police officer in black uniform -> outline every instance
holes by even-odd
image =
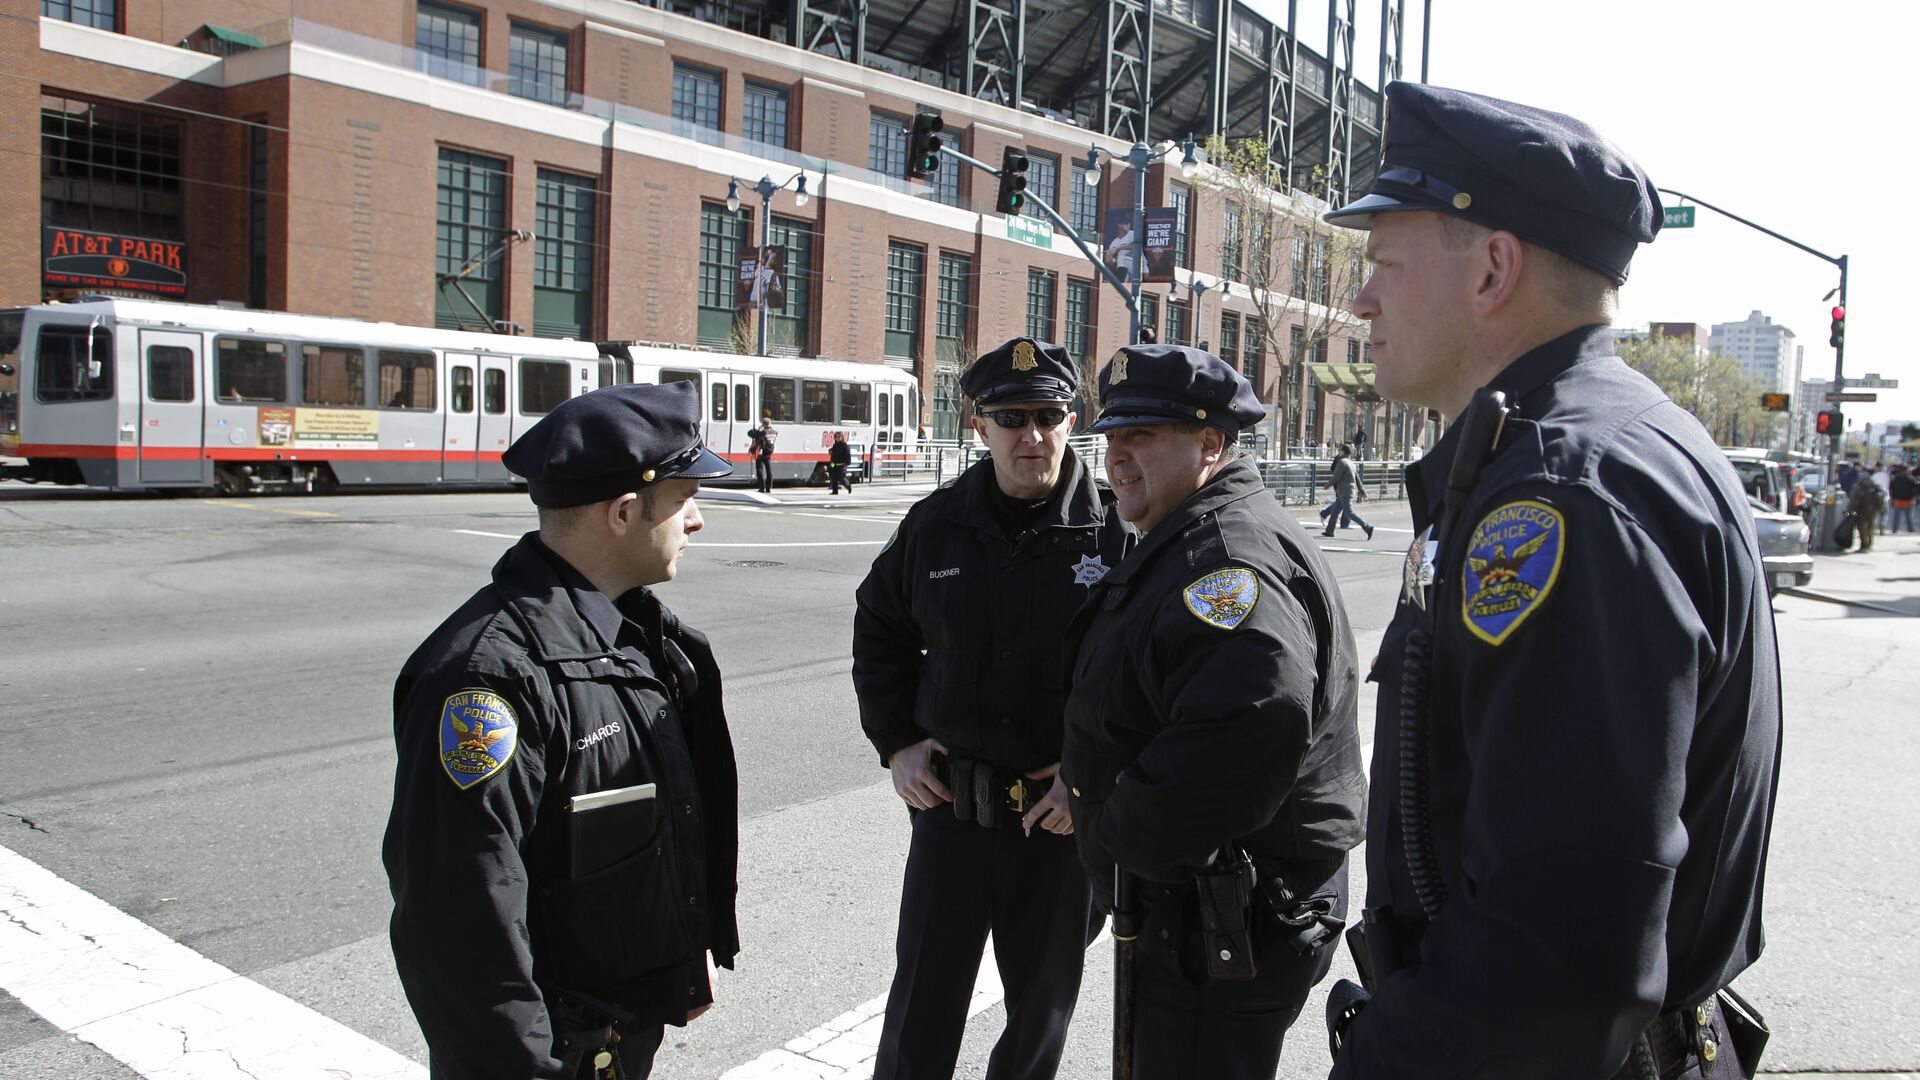
[[[1654,186],[1637,165],[1586,125],[1566,116],[1454,90],[1395,82],[1381,174],[1371,193],[1327,217],[1366,230],[1376,268],[1353,305],[1370,327],[1382,396],[1439,410],[1454,420],[1446,436],[1406,473],[1416,532],[1403,594],[1375,667],[1380,686],[1367,851],[1368,907],[1358,953],[1373,991],[1337,986],[1327,1016],[1341,1041],[1332,1075],[1347,1080],[1528,1076],[1571,1080],[1752,1075],[1762,1034],[1736,995],[1718,996],[1762,951],[1760,902],[1782,723],[1774,627],[1746,501],[1734,469],[1696,420],[1618,358],[1607,324],[1636,247],[1653,239],[1663,214]]]
[[[1100,375],[1101,416],[1091,429],[1108,435],[1106,468],[1122,515],[1146,533],[1138,545],[1095,589],[1068,631],[1070,682],[1064,764],[1080,852],[1103,906],[1115,902],[1116,863],[1133,896],[1115,909],[1138,918],[1134,985],[1133,1063],[1140,1080],[1272,1078],[1286,1031],[1329,966],[1346,906],[1347,852],[1361,841],[1365,784],[1357,734],[1355,645],[1334,577],[1312,541],[1235,449],[1235,436],[1265,415],[1248,381],[1212,354],[1176,345],[1140,345],[1120,349]]]
[[[1131,531],[1111,510],[1112,497],[1069,448],[1076,369],[1064,348],[1020,337],[977,359],[960,384],[975,403],[974,426],[991,454],[914,506],[858,590],[852,668],[864,728],[910,810],[912,831],[898,930],[896,976],[886,1009],[875,1079],[951,1077],[985,940],[990,930],[1007,1001],[1007,1024],[987,1067],[991,1080],[1054,1077],[1078,993],[1086,947],[1100,925],[1073,851],[1073,823],[1063,789],[1055,783],[1062,741],[1061,634],[1086,595],[1123,556]]]
[[[689,383],[605,388],[561,403],[507,450],[504,463],[526,481],[541,522],[495,565],[492,580],[431,635],[408,660],[394,688],[397,785],[383,852],[395,902],[390,931],[400,978],[427,1041],[434,1078],[578,1078],[647,1076],[666,1024],[683,1025],[713,1001],[709,957],[729,968],[736,950],[737,781],[717,666],[705,636],[682,624],[645,586],[671,578],[688,536],[703,526],[693,499],[700,480],[728,475],[732,468],[699,445],[699,396]],[[572,797],[652,784],[654,797],[592,811],[571,810]]]

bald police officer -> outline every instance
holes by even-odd
[[[729,967],[738,946],[734,912],[737,836],[737,779],[716,664],[705,637],[680,623],[646,586],[671,579],[690,536],[703,526],[694,498],[701,480],[728,475],[732,468],[699,444],[699,396],[690,383],[609,387],[561,403],[509,448],[503,460],[527,485],[541,522],[496,564],[492,581],[438,628],[408,660],[394,688],[397,786],[383,854],[395,901],[390,931],[400,978],[429,1046],[432,1077],[578,1080],[614,1067],[626,1078],[647,1076],[666,1024],[684,1024],[712,1003],[711,959]],[[590,815],[574,797],[614,792]],[[636,785],[653,785],[652,798],[619,803]]]
[[[1454,421],[1444,439],[1406,474],[1416,531],[1402,597],[1380,652],[1364,958],[1374,993],[1338,986],[1328,1016],[1342,1042],[1332,1074],[1345,1080],[1533,1076],[1571,1079],[1752,1075],[1762,1034],[1722,990],[1761,953],[1760,902],[1781,726],[1774,627],[1745,497],[1732,466],[1695,419],[1618,359],[1608,325],[1632,255],[1662,224],[1656,188],[1636,164],[1578,119],[1447,88],[1392,83],[1382,171],[1372,191],[1328,220],[1366,230],[1374,270],[1352,308],[1368,320],[1382,396],[1439,410]]]
[[[1211,353],[1175,345],[1140,345],[1121,349],[1100,374],[1101,415],[1091,429],[1108,436],[1106,465],[1120,514],[1146,533],[1139,545],[1096,587],[1070,629],[1065,776],[1081,855],[1102,904],[1113,903],[1116,870],[1139,880],[1133,1064],[1141,1080],[1272,1078],[1286,1031],[1329,966],[1346,906],[1347,852],[1362,839],[1364,780],[1357,733],[1355,645],[1335,579],[1315,545],[1235,448],[1235,436],[1265,415],[1248,381]]]
[[[1075,366],[1066,349],[1020,337],[978,358],[960,384],[976,406],[972,424],[991,454],[914,506],[859,588],[853,654],[862,724],[913,819],[898,931],[896,976],[887,1002],[875,1078],[951,1078],[985,941],[990,931],[1007,1000],[1007,1023],[987,1065],[991,1080],[1054,1077],[1079,988],[1086,946],[1100,923],[1073,851],[1073,820],[1063,788],[1054,783],[1062,740],[1061,635],[1075,609],[1124,553],[1131,531],[1111,510],[1112,497],[1066,444],[1074,423]]]

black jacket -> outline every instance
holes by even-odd
[[[851,446],[847,443],[840,440],[829,445],[828,455],[829,463],[837,465],[846,465],[851,463]]]
[[[1749,966],[1762,950],[1760,903],[1782,721],[1774,628],[1746,497],[1734,468],[1696,420],[1617,358],[1606,326],[1570,332],[1518,359],[1490,383],[1518,407],[1433,562],[1438,576],[1426,611],[1403,594],[1376,665],[1380,688],[1367,851],[1369,907],[1391,906],[1405,967],[1386,980],[1355,1024],[1333,1076],[1403,1080],[1500,1075],[1602,1080],[1624,1064],[1630,1042],[1664,1008],[1698,1004]],[[1427,721],[1433,849],[1448,896],[1429,927],[1411,887],[1397,802],[1403,668],[1410,629],[1429,620],[1433,639]],[[1406,472],[1417,535],[1437,518],[1462,425]]]
[[[1071,671],[1063,777],[1069,782],[1079,850],[1103,903],[1110,899],[1114,863],[1154,882],[1183,882],[1225,843],[1235,840],[1251,854],[1288,862],[1339,860],[1363,838],[1365,783],[1357,731],[1355,645],[1333,575],[1301,526],[1280,505],[1248,462],[1234,459],[1156,527],[1098,587],[1073,623],[1066,640]]]
[[[729,967],[736,950],[737,779],[717,668],[705,637],[681,624],[647,589],[635,589],[614,603],[529,533],[496,564],[492,580],[432,634],[408,660],[394,688],[397,783],[383,854],[396,904],[390,929],[400,977],[427,1041],[435,1077],[558,1077],[549,1014],[555,992],[571,991],[612,1003],[646,1022],[683,1023],[690,1008],[709,1002],[704,953]],[[637,854],[579,880],[568,877],[566,800],[573,795],[650,782],[658,785],[655,839]],[[470,690],[487,695],[489,758],[476,757]]]
[[[914,506],[859,586],[853,644],[853,675],[864,730],[884,763],[895,751],[934,735],[954,753],[988,758],[1003,766],[1032,770],[1061,760],[1063,634],[1069,620],[1096,582],[1121,561],[1134,531],[1111,508],[1112,497],[1069,449],[1054,494],[1032,529],[1006,537],[992,507],[997,484],[991,459],[982,460]]]

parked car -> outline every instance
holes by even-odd
[[[1766,457],[1766,451],[1758,449],[1726,448],[1725,452],[1734,465],[1748,494],[1768,504],[1775,510],[1784,511],[1789,509],[1788,486],[1782,474],[1781,464]]]
[[[1762,500],[1749,496],[1749,502],[1752,512],[1769,595],[1774,595],[1779,588],[1804,586],[1812,582],[1813,560],[1809,552],[1810,527],[1799,515],[1782,512]]]

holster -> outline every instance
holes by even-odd
[[[562,1063],[564,1076],[570,1080],[591,1074],[599,1080],[624,1080],[624,1071],[617,1047],[622,1038],[616,1025],[634,1018],[614,1005],[583,995],[560,991],[552,997],[549,1015],[553,1030],[553,1053]]]
[[[1333,891],[1321,891],[1302,897],[1286,881],[1279,864],[1263,859],[1252,864],[1257,874],[1257,886],[1286,944],[1299,956],[1310,955],[1338,937],[1345,926],[1344,920],[1333,913],[1341,898]]]
[[[1751,1080],[1757,1074],[1760,1058],[1770,1034],[1760,1014],[1745,999],[1727,987],[1699,1005],[1672,1009],[1662,1013],[1636,1040],[1627,1064],[1617,1075],[1617,1080],[1665,1080],[1672,1077],[1700,1077],[1706,1080]]]
[[[1252,900],[1256,884],[1256,875],[1252,862],[1244,851],[1230,844],[1213,864],[1194,878],[1207,975],[1212,980],[1246,980],[1255,977],[1257,969],[1252,940]]]
[[[1012,769],[999,767],[988,760],[961,756],[935,754],[932,764],[933,772],[948,788],[953,798],[953,812],[958,819],[975,821],[984,827],[992,828],[1017,822],[1051,789],[1053,778],[1031,779]]]

